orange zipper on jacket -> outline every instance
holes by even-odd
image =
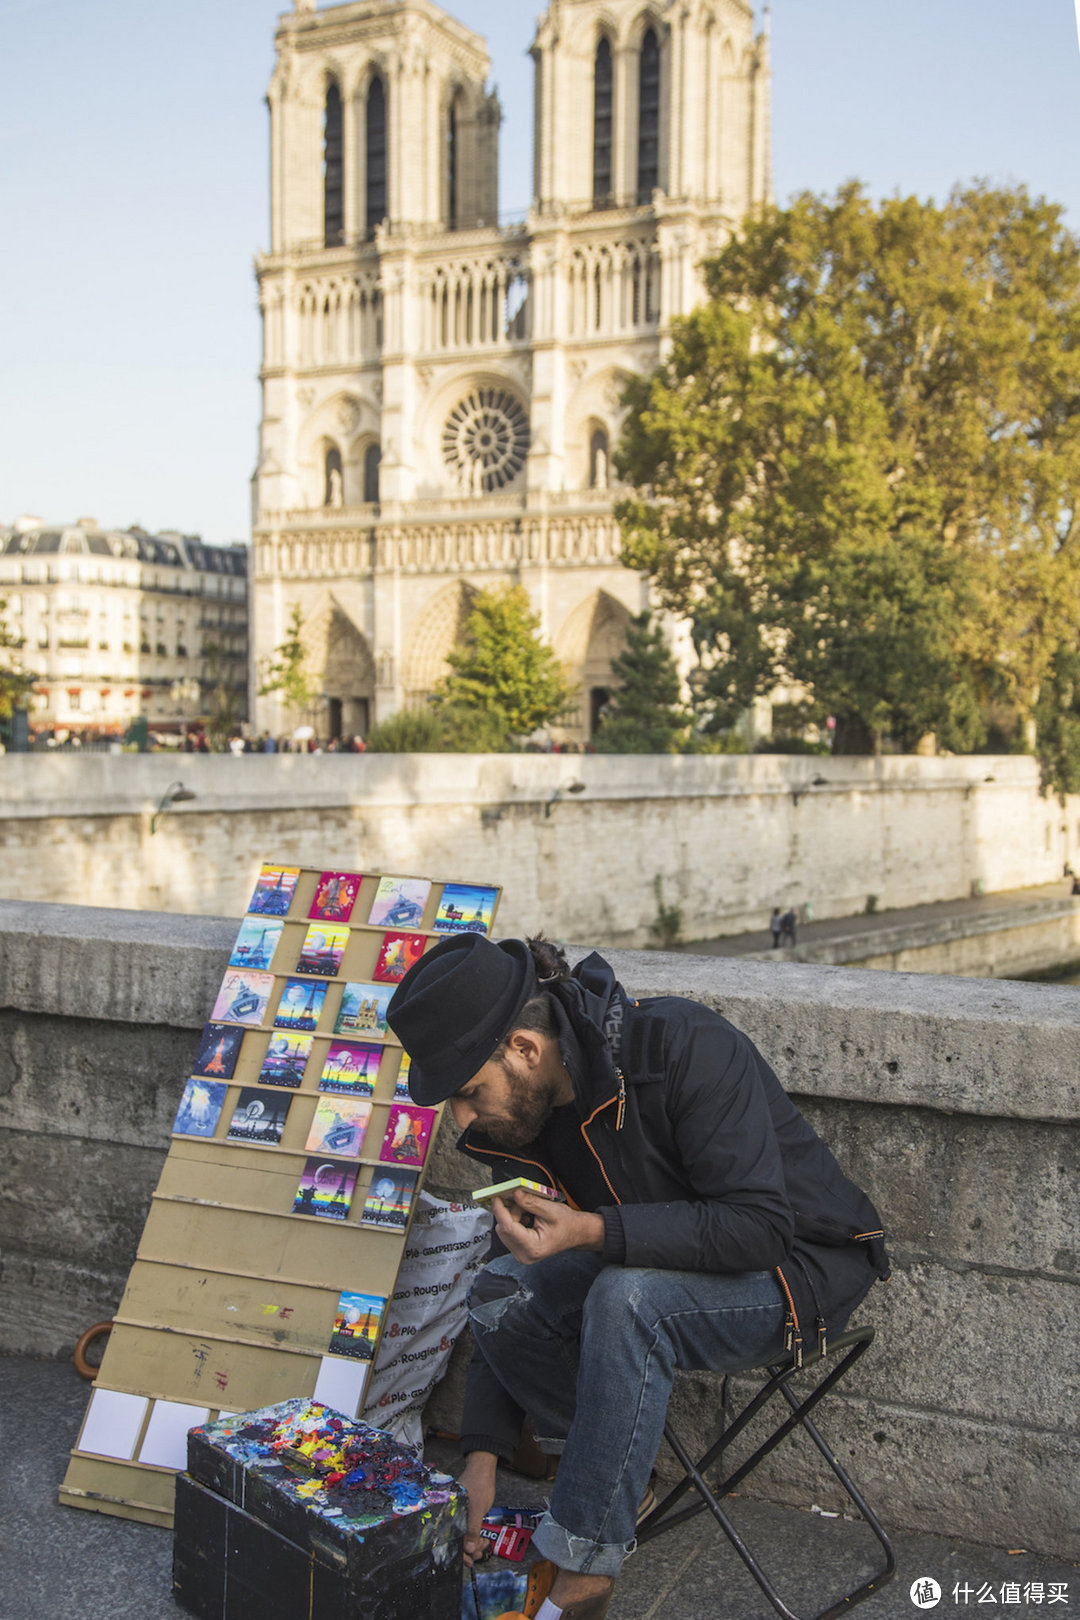
[[[583,1138],[599,1167],[604,1180],[617,1205],[621,1204],[621,1200],[611,1185],[601,1160],[587,1134],[587,1128],[599,1113],[611,1105],[614,1099],[609,1099],[597,1107],[589,1117],[580,1127]],[[621,1123],[621,1093],[620,1096],[620,1114],[617,1124]]]
[[[803,1340],[794,1300],[781,1267],[775,1267],[775,1275],[787,1300],[788,1308],[788,1316],[785,1325],[785,1350],[791,1353],[796,1367],[801,1367],[803,1358],[802,1347]]]

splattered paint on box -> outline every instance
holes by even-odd
[[[390,1436],[310,1400],[294,1400],[195,1429],[189,1439],[188,1474],[178,1480],[174,1580],[177,1599],[198,1616],[238,1617],[273,1599],[276,1614],[286,1594],[295,1588],[298,1615],[331,1613],[344,1620],[458,1620],[461,1610],[461,1556],[466,1517],[465,1495],[450,1477],[432,1472]],[[241,1597],[248,1607],[228,1607]]]

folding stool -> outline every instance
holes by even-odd
[[[697,1463],[667,1422],[664,1436],[684,1471],[683,1478],[637,1527],[639,1545],[708,1509],[777,1613],[787,1620],[831,1620],[887,1583],[896,1572],[894,1553],[880,1522],[808,1414],[867,1350],[874,1337],[873,1326],[848,1329],[829,1343],[825,1352],[805,1355],[800,1367],[792,1360],[769,1366],[762,1384]],[[797,1426],[805,1430],[884,1551],[885,1563],[871,1577],[815,1615],[804,1618],[784,1602],[721,1505],[722,1498],[735,1489]],[[704,1477],[748,1423],[779,1393],[791,1411],[750,1456],[712,1488]],[[828,1369],[808,1395],[801,1398],[788,1386],[801,1372],[827,1365]],[[677,1510],[674,1505],[691,1489],[701,1499]]]

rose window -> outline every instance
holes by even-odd
[[[508,485],[524,467],[529,447],[528,415],[516,398],[505,391],[494,389],[478,389],[461,401],[450,414],[444,427],[442,444],[445,463],[462,489],[469,493],[491,493]]]

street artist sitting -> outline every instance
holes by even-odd
[[[538,1620],[601,1620],[627,1553],[660,1443],[675,1369],[734,1372],[801,1354],[838,1331],[887,1264],[878,1215],[795,1107],[754,1045],[717,1013],[680,997],[633,1002],[596,953],[570,972],[561,951],[543,940],[500,942],[469,934],[444,941],[413,966],[392,998],[387,1020],[412,1058],[409,1089],[419,1105],[449,1100],[465,1152],[491,1166],[496,1182],[519,1176],[555,1187],[565,1203],[520,1190],[496,1199],[493,1256],[473,1287],[469,1309],[477,1350],[469,1370],[462,1439],[469,1506],[468,1558],[480,1555],[480,1523],[494,1501],[496,1463],[514,1453],[526,1412],[545,1452],[562,1455],[549,1509],[533,1539],[555,1573]]]

